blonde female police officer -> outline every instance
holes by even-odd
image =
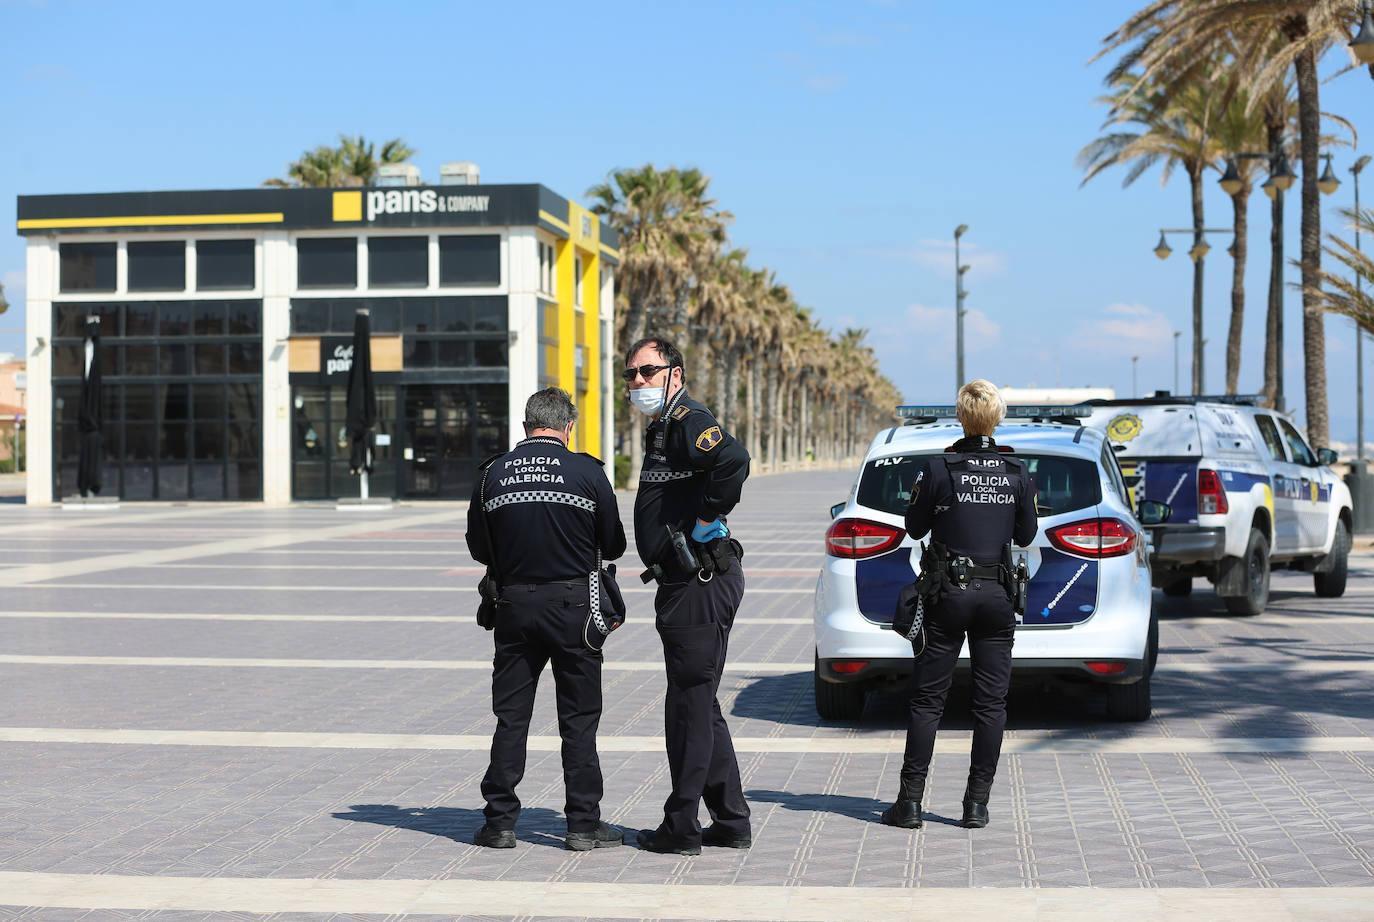
[[[908,731],[898,799],[881,817],[885,825],[919,829],[922,824],[922,800],[936,733],[961,647],[967,634],[972,666],[972,706],[974,722],[970,769],[963,801],[962,826],[978,829],[988,824],[987,802],[998,762],[1005,723],[1015,618],[1003,553],[1009,540],[1026,547],[1038,532],[1033,482],[1021,461],[999,449],[991,435],[1005,415],[1005,404],[995,385],[979,378],[959,389],[956,413],[965,435],[931,463],[927,475],[915,485],[905,517],[907,531],[917,541],[929,533],[939,559],[924,558],[944,571],[945,597],[924,612],[924,625],[912,641],[916,655],[912,679]]]

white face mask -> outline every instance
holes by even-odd
[[[665,387],[647,388],[633,389],[629,391],[629,398],[633,407],[648,417],[654,417],[661,409],[664,401]]]

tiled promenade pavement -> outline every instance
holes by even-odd
[[[1166,610],[1153,720],[1140,725],[1110,724],[1096,700],[1017,685],[989,829],[956,828],[971,719],[964,705],[948,714],[933,770],[927,828],[913,833],[877,825],[876,814],[894,793],[903,737],[902,700],[874,697],[861,724],[822,723],[812,707],[811,598],[829,506],[846,492],[848,474],[813,473],[754,478],[732,525],[746,547],[749,582],[721,692],[754,813],[754,848],[678,859],[626,847],[578,854],[562,850],[562,790],[550,680],[541,687],[516,850],[495,852],[473,847],[489,733],[490,638],[472,623],[476,571],[464,548],[462,505],[405,505],[380,513],[343,513],[328,505],[270,509],[246,505],[138,506],[100,513],[0,505],[0,918],[158,920],[475,918],[884,919],[979,914],[1006,922],[1023,919],[1374,919],[1374,559],[1364,538],[1343,600],[1316,600],[1308,575],[1276,574],[1269,613],[1253,619],[1227,618],[1209,590]],[[649,599],[626,565],[632,621],[609,642],[601,741],[607,820],[633,828],[655,825],[668,787],[661,726],[664,679]]]

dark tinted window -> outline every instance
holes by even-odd
[[[412,236],[396,237],[368,237],[368,267],[369,285],[375,287],[424,287],[428,285],[428,238],[423,236]]]
[[[357,239],[351,238],[307,238],[297,240],[298,274],[298,287],[331,287],[354,288],[357,284]]]
[[[1018,453],[1016,457],[1025,463],[1036,484],[1037,513],[1041,516],[1050,516],[1094,506],[1101,500],[1100,479],[1096,465],[1087,459],[1052,456],[1024,455]],[[866,465],[860,481],[857,500],[860,504],[896,515],[903,515],[910,500],[911,489],[918,472],[927,470],[932,461],[943,462],[938,455],[911,455],[894,458],[873,459]]]
[[[60,287],[62,291],[113,291],[116,287],[116,243],[65,243],[60,245]]]
[[[495,285],[500,283],[500,237],[495,235],[466,235],[462,236],[443,236],[439,238],[440,285],[483,284]]]
[[[125,309],[125,318],[124,337],[150,337],[155,335],[158,304],[151,302],[135,302],[126,304]]]
[[[254,246],[253,240],[197,240],[196,276],[198,289],[252,289],[255,284]]]
[[[1316,457],[1296,429],[1284,419],[1279,418],[1278,422],[1288,446],[1290,454],[1294,463],[1310,466],[1315,466],[1317,462]]]
[[[182,337],[190,334],[191,304],[183,302],[170,302],[161,304],[158,309],[159,323],[159,335],[163,337],[173,336]]]
[[[133,291],[145,291],[156,290],[179,291],[185,289],[186,274],[185,269],[185,244],[181,241],[152,241],[148,242],[131,242],[127,244],[128,290]]]
[[[1272,417],[1259,413],[1255,418],[1256,423],[1271,459],[1280,462],[1286,462],[1282,441]]]

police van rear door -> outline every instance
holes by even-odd
[[[1086,424],[1104,430],[1113,447],[1124,479],[1132,492],[1133,506],[1138,509],[1141,500],[1149,499],[1168,503],[1171,508],[1170,524],[1197,524],[1197,467],[1205,449],[1195,407],[1188,405],[1129,404],[1095,407]]]

